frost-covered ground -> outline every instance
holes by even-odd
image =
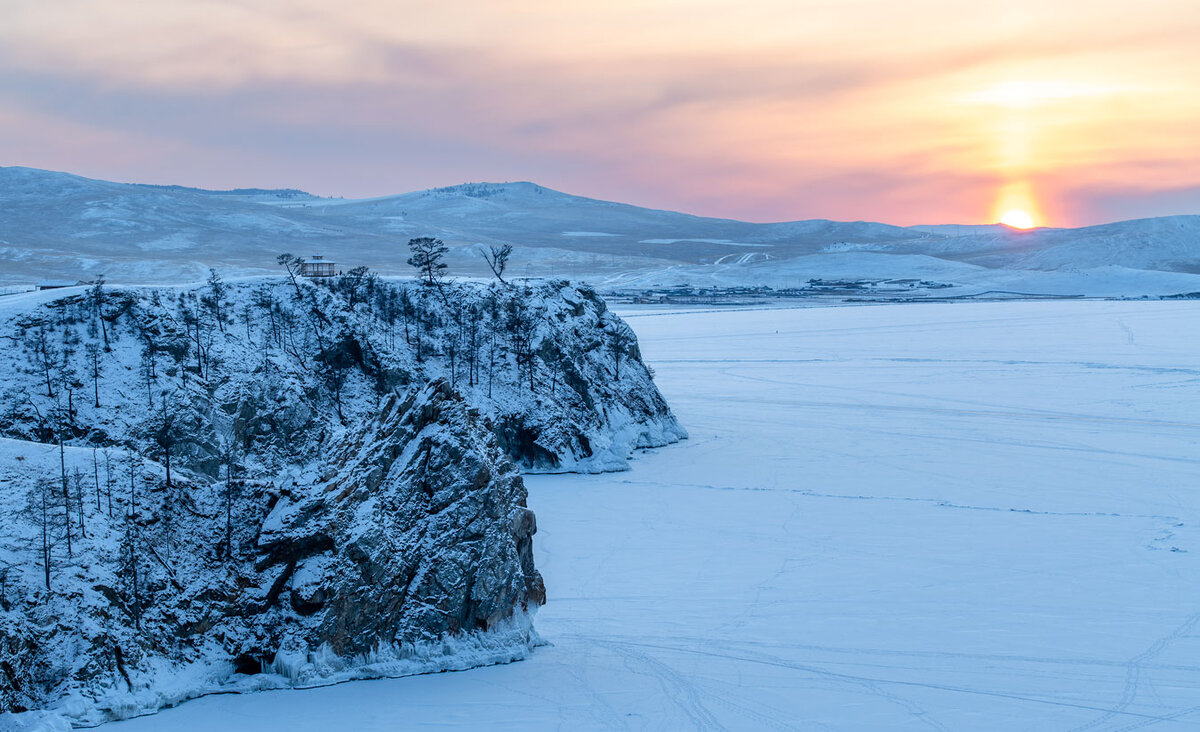
[[[850,730],[1195,729],[1200,714],[1200,305],[1186,302],[1039,302],[628,315],[663,390],[692,439],[639,457],[629,474],[531,476],[529,505],[538,513],[537,558],[551,596],[535,622],[549,646],[520,663],[459,673],[347,684],[320,689],[204,698],[152,717],[110,726],[116,730],[387,730],[417,726],[469,728],[785,728]]]

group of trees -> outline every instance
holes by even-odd
[[[38,528],[37,560],[46,590],[52,589],[55,568],[74,558],[95,517],[104,516],[103,525],[120,533],[117,571],[127,586],[126,608],[136,614],[145,589],[146,569],[139,566],[146,556],[157,556],[165,568],[169,552],[174,500],[166,501],[159,494],[179,488],[172,471],[176,447],[194,436],[196,396],[205,394],[222,363],[213,344],[231,321],[228,287],[214,270],[201,292],[181,292],[174,303],[166,302],[156,290],[148,303],[126,293],[113,293],[98,279],[83,296],[68,297],[48,304],[17,325],[16,339],[23,353],[20,369],[33,376],[40,386],[36,393],[25,392],[23,401],[14,400],[0,422],[10,433],[20,425],[23,433],[37,441],[58,446],[58,474],[37,479],[25,512]],[[106,377],[132,373],[143,385],[144,407],[129,400],[137,397],[117,384],[106,390]],[[92,471],[69,467],[68,448],[73,444],[93,447]],[[165,475],[146,470],[145,458],[157,459],[165,466]],[[85,387],[92,413],[82,418],[79,394]],[[126,450],[126,460],[115,458],[117,448]],[[128,491],[116,490],[123,481]]]
[[[408,264],[416,269],[421,280],[428,286],[441,288],[448,265],[443,260],[449,249],[440,239],[428,237],[413,238],[407,243],[412,254],[407,260]],[[513,251],[513,245],[505,243],[491,245],[480,254],[494,275],[501,283],[506,283],[503,276]]]

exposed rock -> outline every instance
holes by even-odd
[[[95,508],[90,490],[83,498],[89,538],[75,531],[73,557],[56,545],[50,590],[44,589],[42,568],[32,561],[9,565],[0,622],[0,711],[50,709],[77,723],[92,723],[155,709],[201,693],[463,667],[521,659],[535,640],[527,618],[545,599],[545,589],[532,561],[532,538],[536,525],[519,471],[498,446],[484,417],[476,416],[446,382],[439,382],[387,398],[378,416],[330,444],[320,477],[286,486],[248,485],[237,507],[242,542],[229,559],[214,538],[224,530],[223,484],[197,480],[176,486],[187,498],[159,486],[165,471],[154,463],[139,467],[135,490],[144,493],[131,513],[123,495],[112,518]],[[57,474],[57,448],[5,439],[0,445],[6,465],[20,465],[3,476],[4,505],[27,505],[36,491],[36,476]],[[40,546],[40,527],[11,509],[0,525],[7,562]],[[69,469],[90,465],[91,451],[66,449]],[[168,515],[174,524],[168,535],[161,526]]]
[[[433,639],[463,630],[486,630],[546,599],[542,580],[532,564],[532,535],[536,527],[520,474],[500,450],[481,418],[471,416],[465,404],[442,380],[417,393],[387,399],[378,418],[343,438],[331,451],[326,463],[328,478],[275,505],[258,540],[264,573],[282,567],[292,606],[306,608],[314,616],[315,634],[307,639],[310,644],[328,643],[337,654],[366,653],[383,642],[398,643]]]

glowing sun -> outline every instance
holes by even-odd
[[[1036,223],[1032,215],[1028,212],[1022,209],[1011,209],[1004,212],[1000,219],[1000,223],[1012,228],[1019,229],[1030,229],[1035,227]]]

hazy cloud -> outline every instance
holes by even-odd
[[[1057,223],[1087,222],[1122,208],[1095,191],[1130,190],[1139,201],[1188,205],[1176,192],[1200,184],[1200,161],[1179,151],[1200,149],[1200,51],[1195,46],[1200,20],[1193,2],[1152,1],[1133,16],[1124,3],[1099,0],[1085,14],[1033,0],[1017,0],[990,15],[971,4],[918,0],[904,6],[860,0],[833,2],[767,0],[749,7],[724,0],[621,0],[552,4],[530,0],[390,3],[362,0],[339,6],[317,0],[159,3],[11,0],[0,39],[0,162],[59,168],[97,177],[216,186],[269,185],[304,187],[322,194],[375,195],[469,180],[529,179],[574,192],[708,214],[760,219],[867,218],[903,223],[987,220],[1000,189],[1019,180],[1039,196],[1039,207]]]

